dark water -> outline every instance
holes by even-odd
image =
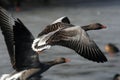
[[[60,7],[54,6],[46,7],[42,7],[20,12],[18,13],[14,12],[10,12],[12,13],[17,17],[19,17],[25,24],[33,34],[34,36],[38,36],[36,35],[45,28],[45,26],[51,23],[58,18],[62,16],[67,16],[71,19],[71,23],[78,25],[84,25],[92,23],[99,22],[107,26],[107,29],[102,30],[98,31],[94,31],[88,32],[91,38],[93,38],[95,42],[96,42],[103,52],[104,52],[104,45],[110,42],[116,44],[120,49],[120,36],[119,38],[120,32],[120,6],[118,5],[120,2],[118,1],[112,2],[108,0],[108,2],[96,3],[95,2],[88,5],[81,5],[81,6],[77,4],[77,6],[58,6]],[[40,55],[40,60],[42,61],[53,60],[54,58],[61,57],[66,57],[71,59],[71,62],[64,64],[58,65],[53,67],[43,74],[43,76],[44,76],[42,80],[112,80],[112,78],[116,73],[120,73],[120,53],[114,57],[109,57],[106,53],[106,57],[107,57],[109,61],[105,63],[97,63],[90,61],[87,60],[78,55],[73,51],[69,49],[62,47],[58,46],[54,46],[56,47],[53,47],[49,50],[44,51],[44,53]],[[12,70],[7,51],[2,34],[0,32],[0,75],[2,75],[4,73],[11,73]]]

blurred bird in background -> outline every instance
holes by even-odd
[[[112,43],[109,43],[104,46],[106,47],[104,47],[106,52],[112,57],[117,53],[120,51],[119,48]]]
[[[116,74],[113,78],[113,80],[120,80],[120,74]]]

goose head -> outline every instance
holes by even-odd
[[[98,30],[106,28],[107,27],[99,23],[92,23],[94,24],[85,25],[87,26],[82,26],[82,29],[86,30],[84,31],[93,30]]]

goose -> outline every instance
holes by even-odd
[[[0,80],[38,80],[42,77],[39,75],[46,71],[53,66],[59,64],[65,63],[69,61],[69,59],[62,57],[55,59],[51,61],[44,62],[40,62],[39,57],[39,56],[36,52],[32,50],[31,46],[34,39],[33,35],[32,34],[25,26],[20,19],[14,19],[6,10],[1,7],[0,8],[0,28],[2,31],[2,35],[3,33],[4,38],[8,51],[10,58],[10,62],[11,60],[12,67],[15,71],[13,73],[9,74],[3,74],[0,78]]]
[[[80,27],[80,26],[75,25],[71,24],[69,19],[67,17],[67,21],[64,22],[62,21],[63,17],[55,21],[51,24],[47,26],[46,27],[43,31],[39,33],[37,38],[33,41],[32,48],[32,49],[38,53],[40,53],[45,50],[48,49],[49,49],[53,46],[57,45],[69,48],[73,50],[80,55],[85,58],[92,61],[100,63],[98,62],[106,62],[107,60],[107,59],[104,55],[103,53],[94,41],[91,39],[86,31],[93,30],[98,30],[106,28],[107,27],[99,23],[95,23],[83,26]]]
[[[113,80],[120,80],[120,74],[115,74],[113,78]]]
[[[107,43],[109,44],[106,44],[104,48],[107,53],[112,57],[113,56],[120,51],[119,48],[112,43]]]

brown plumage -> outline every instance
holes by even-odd
[[[38,36],[34,41],[32,45],[32,47],[34,51],[38,51],[38,52],[43,50],[48,49],[52,46],[55,45],[59,45],[70,48],[71,49],[72,49],[77,52],[77,53],[85,58],[86,58],[93,61],[100,62],[106,62],[107,60],[103,53],[102,52],[96,44],[89,36],[85,31],[92,30],[96,30],[106,28],[106,27],[99,23],[96,23],[85,26],[82,26],[82,27],[70,24],[63,22],[57,22],[55,23],[50,25],[45,28]]]
[[[1,77],[0,80],[5,80],[3,79],[7,78],[7,80],[13,80],[13,77],[16,80],[30,80],[32,79],[30,78],[35,78],[31,80],[38,80],[40,79],[40,74],[41,74],[46,71],[51,67],[55,65],[64,63],[68,62],[68,59],[66,58],[58,58],[54,60],[46,62],[40,62],[39,60],[39,56],[36,52],[32,50],[31,46],[34,39],[33,35],[32,34],[21,21],[20,19],[15,19],[10,15],[9,14],[7,11],[0,7],[0,27],[2,31],[5,41],[8,51],[12,66],[14,68],[15,72],[16,73],[11,74],[7,74],[6,76],[6,74]]]
[[[105,45],[105,51],[111,56],[112,56],[120,51],[118,47],[111,43],[109,43]]]

